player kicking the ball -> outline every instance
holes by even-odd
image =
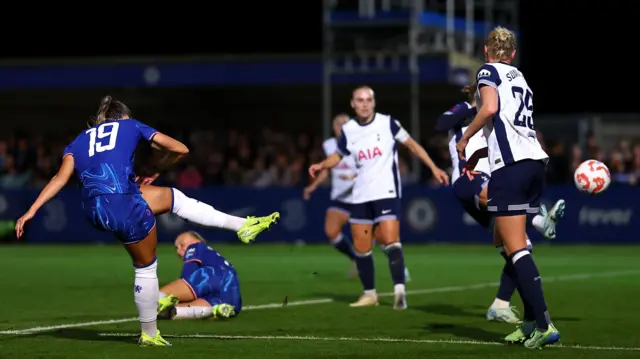
[[[180,278],[166,285],[160,289],[160,298],[158,302],[158,319],[198,319],[211,317],[218,318],[228,318],[238,315],[242,308],[242,303],[238,275],[233,266],[219,253],[208,246],[203,238],[196,232],[191,231],[180,234],[175,241],[176,253],[184,262]]]
[[[17,238],[23,237],[25,224],[35,216],[38,210],[66,186],[75,171],[81,185],[82,207],[87,219],[95,228],[112,233],[125,247],[131,258],[135,273],[134,286],[134,300],[138,311],[141,330],[139,344],[143,346],[171,346],[169,342],[163,339],[157,327],[157,304],[159,288],[157,274],[157,232],[155,215],[171,212],[192,223],[204,226],[235,230],[240,240],[246,243],[253,241],[259,233],[269,228],[280,217],[277,212],[265,217],[250,217],[246,219],[232,216],[216,210],[211,206],[188,197],[175,188],[151,186],[151,183],[160,175],[156,173],[148,177],[138,177],[134,172],[134,155],[139,142],[148,141],[153,148],[165,154],[160,167],[169,167],[188,154],[189,150],[184,144],[130,117],[130,110],[125,104],[106,95],[102,101],[90,128],[82,131],[64,150],[61,165],[58,171],[41,192],[30,208],[15,224]]]
[[[438,132],[449,131],[449,148],[453,166],[452,183],[454,194],[465,210],[480,226],[493,233],[493,222],[491,214],[487,210],[487,197],[490,168],[486,155],[487,147],[487,142],[482,132],[477,133],[469,139],[465,152],[466,160],[459,158],[456,148],[456,144],[462,137],[468,127],[468,123],[477,112],[475,96],[477,87],[475,84],[462,89],[469,97],[469,101],[458,104],[438,118],[436,128]],[[486,313],[486,320],[513,323],[521,323],[516,313],[515,308],[510,305],[511,298],[516,289],[516,284],[512,279],[512,266],[507,263],[504,267],[501,275],[499,288],[495,300]],[[527,213],[527,222],[547,238],[552,239],[556,236],[555,230],[557,222],[564,216],[565,201],[561,199],[547,212],[546,207],[541,203],[539,213]],[[498,250],[502,256],[506,256],[504,246],[499,246]],[[531,241],[527,238],[527,248],[532,251]]]
[[[399,231],[399,218],[401,210],[401,189],[396,140],[404,144],[431,169],[435,178],[442,184],[448,184],[449,179],[447,174],[435,165],[422,146],[411,137],[398,121],[389,116],[375,112],[375,100],[373,90],[367,86],[356,88],[352,94],[351,105],[357,116],[342,127],[342,133],[338,141],[336,151],[321,162],[310,166],[309,173],[314,178],[319,171],[335,168],[345,156],[355,156],[357,175],[354,180],[350,224],[354,241],[355,259],[364,294],[355,302],[351,304],[352,307],[373,306],[379,303],[374,281],[374,265],[372,255],[372,247],[374,235],[374,226],[377,226],[376,240],[384,246],[394,286],[394,309],[407,309],[405,289],[405,269],[404,258]]]

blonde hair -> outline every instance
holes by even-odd
[[[495,27],[488,35],[486,43],[488,55],[489,57],[500,61],[507,60],[511,60],[513,52],[516,50],[516,37],[514,32],[502,27]]]
[[[88,125],[91,127],[99,125],[109,120],[115,120],[124,118],[126,116],[130,116],[130,110],[125,104],[120,101],[114,101],[111,96],[107,95],[101,99],[100,105],[97,113],[95,117],[93,117]]]
[[[90,124],[90,126],[95,126],[103,123],[107,120],[106,118],[106,114],[108,110],[111,105],[112,99],[112,97],[107,95],[101,100],[98,112],[97,113]]]
[[[204,239],[202,235],[195,231],[189,231],[187,232],[186,232],[201,242],[206,244],[207,243],[205,239]]]

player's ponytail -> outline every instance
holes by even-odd
[[[516,48],[516,35],[511,31],[502,27],[495,27],[488,35],[486,43],[488,55],[491,58],[498,61],[507,61],[512,59],[512,55]]]
[[[94,125],[98,125],[106,121],[106,116],[110,106],[111,106],[112,98],[111,96],[107,95],[102,99],[95,119],[94,120]]]
[[[113,101],[111,96],[108,95],[102,98],[97,114],[90,123],[90,127],[99,125],[103,123],[108,120],[115,120],[124,118],[130,116],[130,111],[128,107],[123,103],[119,101]]]

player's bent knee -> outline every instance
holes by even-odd
[[[140,188],[143,198],[147,203],[154,214],[157,215],[167,213],[171,210],[173,201],[173,194],[171,188],[167,187],[163,187],[148,185],[141,185]]]
[[[376,239],[380,244],[384,245],[388,245],[400,242],[399,233],[399,221],[394,219],[395,220],[386,220],[378,222],[376,228]]]
[[[161,288],[160,291],[161,292],[168,295],[176,295],[181,303],[186,302],[191,302],[197,299],[193,290],[189,284],[185,280],[179,279],[171,282]]]
[[[366,253],[371,251],[372,249],[372,238],[369,236],[355,236],[354,234],[353,242],[353,246],[357,254],[358,253]]]
[[[372,248],[372,242],[370,239],[366,240],[362,239],[360,240],[354,239],[353,246],[355,250],[356,254],[359,253],[364,253],[371,252]]]
[[[156,227],[154,226],[149,233],[143,240],[129,244],[125,244],[125,248],[126,248],[132,260],[134,266],[139,267],[139,266],[143,267],[153,263],[156,259],[157,237]]]
[[[182,301],[175,306],[179,307],[211,307],[211,304],[204,299],[200,298],[197,299],[188,301]]]

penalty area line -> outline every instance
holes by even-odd
[[[370,338],[348,337],[328,337],[306,336],[257,336],[196,334],[187,334],[183,335],[163,335],[164,338],[191,339],[241,340],[304,341],[352,342],[398,343],[432,344],[441,345],[458,345],[509,346],[509,344],[488,341],[441,339],[414,339],[394,338],[378,337]],[[570,349],[600,351],[640,351],[639,347],[598,346],[586,345],[569,345],[557,344],[549,347],[550,348]],[[98,335],[104,337],[128,337],[137,338],[140,333],[99,333]]]
[[[0,335],[31,335],[44,332],[75,328],[126,323],[138,321],[138,317],[131,317],[127,318],[114,319],[74,323],[46,326],[40,326],[24,329],[0,331]],[[640,274],[640,270],[628,270],[624,271],[616,271],[596,273],[585,273],[543,277],[544,283],[551,283],[561,281],[566,281],[590,279],[596,278],[619,277],[629,275],[636,275]],[[459,292],[470,290],[498,287],[499,282],[488,282],[476,284],[411,290],[406,291],[406,295],[418,295]],[[284,308],[294,306],[320,305],[334,302],[335,300],[331,298],[320,298],[318,299],[292,301],[285,304],[281,302],[258,305],[252,305],[244,306],[242,310],[247,311]],[[394,296],[394,292],[378,293],[378,297],[390,297]]]

